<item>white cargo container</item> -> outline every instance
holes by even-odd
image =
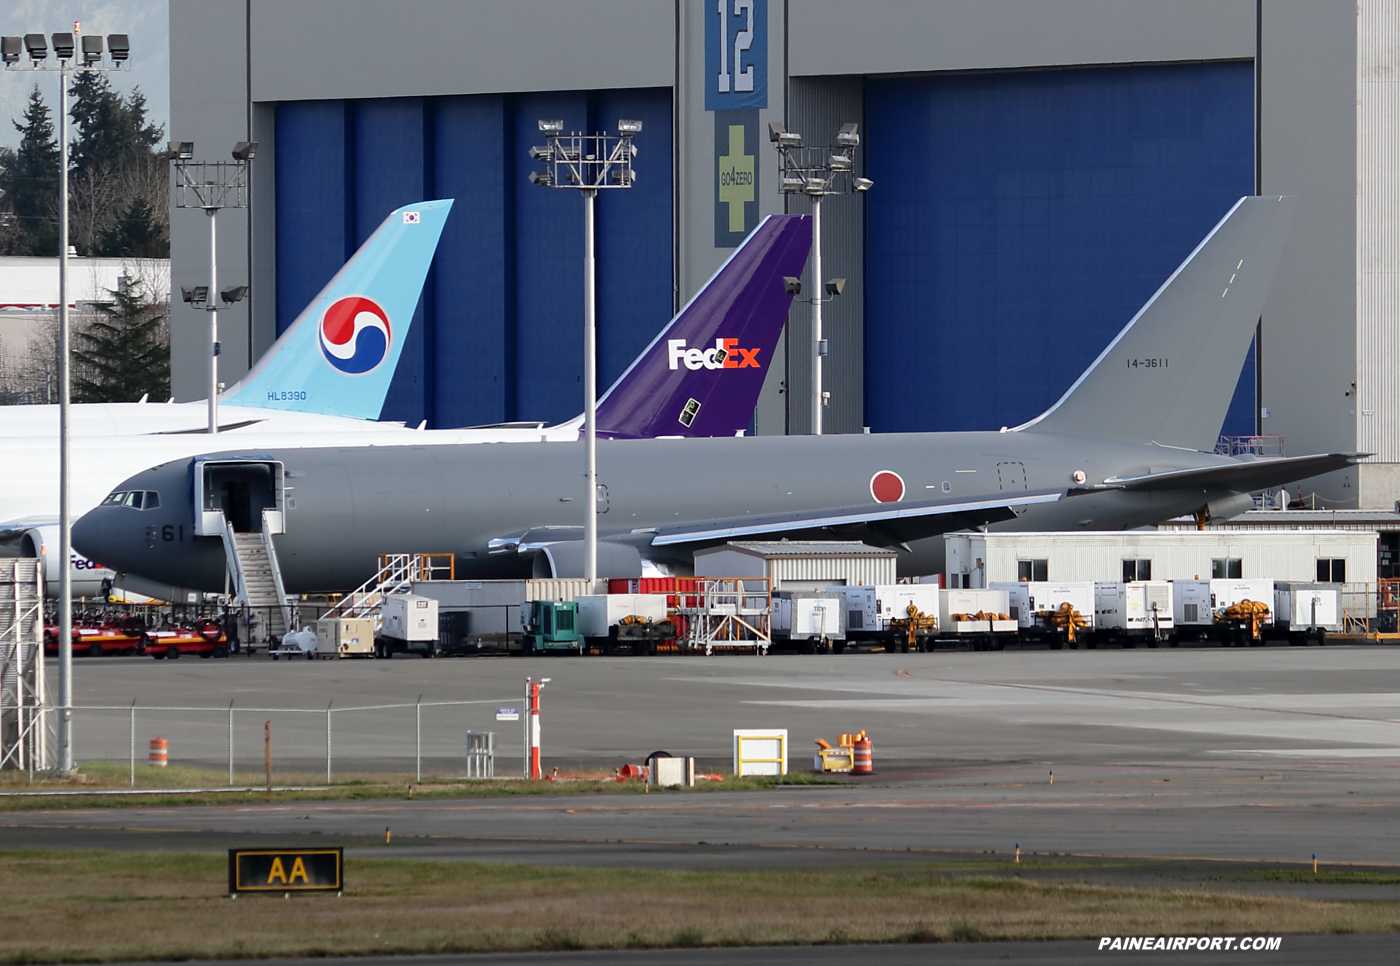
[[[1094,628],[1105,636],[1126,638],[1129,644],[1136,638],[1146,638],[1152,646],[1169,636],[1174,626],[1171,583],[1167,581],[1133,581],[1129,582],[1096,582],[1094,586],[1095,598]]]
[[[846,611],[846,640],[891,641],[890,621],[895,619],[904,620],[908,618],[908,608],[912,605],[925,615],[936,620],[938,611],[938,588],[936,584],[882,584],[884,585],[835,587],[830,590],[844,595]]]
[[[386,595],[382,609],[381,636],[409,643],[434,644],[438,637],[438,601],[431,598],[408,594]]]
[[[1274,619],[1274,581],[1270,579],[1213,579],[1209,580],[1172,580],[1175,635],[1177,639],[1213,638],[1225,644],[1242,644],[1252,637],[1252,627],[1247,629],[1237,622],[1232,624],[1216,620],[1216,616],[1232,606],[1247,600],[1266,604],[1270,610],[1260,628],[1272,626]]]
[[[878,616],[884,628],[888,628],[890,619],[907,619],[909,606],[914,606],[925,615],[937,617],[939,613],[940,599],[940,590],[936,584],[888,584],[875,587],[878,610]]]
[[[323,657],[338,658],[371,657],[375,656],[375,641],[374,620],[370,618],[323,618],[317,621],[316,631],[318,655]]]
[[[1043,640],[1053,649],[1059,650],[1065,642],[1075,649],[1094,628],[1094,583],[1089,581],[1063,582],[1039,581],[995,582],[991,588],[1005,590],[1009,598],[1009,613],[1017,622],[1022,642]],[[1078,614],[1083,623],[1071,636],[1066,628],[1057,628],[1039,615],[1059,610],[1066,603]]]
[[[783,640],[822,647],[828,642],[835,642],[838,651],[844,649],[845,633],[845,596],[836,592],[790,591],[776,593],[771,600],[771,631],[775,640]]]
[[[1300,644],[1314,639],[1320,644],[1325,642],[1326,631],[1339,632],[1343,629],[1338,587],[1313,583],[1280,583],[1275,586],[1274,622],[1279,629],[1288,632],[1290,640]]]
[[[1058,582],[1042,581],[994,582],[991,589],[1006,591],[1008,595],[1008,612],[1022,630],[1038,627],[1038,613],[1057,610],[1067,602],[1093,627],[1095,591],[1093,583],[1088,581]]]
[[[653,623],[661,623],[667,619],[667,594],[602,594],[598,595],[581,595],[575,598],[578,605],[578,630],[585,638],[605,638],[609,636],[612,628],[618,625],[625,617],[634,616]]]

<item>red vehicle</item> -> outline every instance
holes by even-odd
[[[126,654],[131,655],[144,653],[144,623],[139,617],[127,617],[118,621],[96,625],[75,626],[72,631],[72,641],[73,653],[95,656]],[[46,625],[44,635],[46,654],[57,655],[59,628],[55,625]]]
[[[176,660],[183,654],[196,655],[203,659],[214,658],[225,658],[229,656],[226,638],[219,623],[213,620],[203,620],[192,627],[147,631],[144,654],[156,660],[169,659]]]

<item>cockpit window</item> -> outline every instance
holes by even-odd
[[[157,491],[117,491],[110,494],[103,502],[102,506],[125,506],[137,509],[149,510],[160,507],[160,499]]]

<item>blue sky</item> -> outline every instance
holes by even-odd
[[[49,34],[71,30],[73,20],[81,21],[83,33],[128,33],[131,46],[129,69],[107,74],[116,89],[126,93],[138,85],[146,96],[151,120],[165,126],[168,134],[169,110],[168,0],[0,0],[0,35],[17,35],[33,32]],[[18,135],[10,121],[19,119],[36,81],[46,102],[54,109],[58,98],[58,74],[54,72],[0,71],[0,144],[12,148],[18,145]]]

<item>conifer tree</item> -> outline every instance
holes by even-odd
[[[4,191],[3,200],[13,218],[13,231],[6,234],[5,254],[57,256],[58,232],[57,220],[58,203],[59,150],[49,109],[36,85],[31,92],[22,123],[12,122],[21,136],[18,150],[0,149],[0,190]]]
[[[150,298],[140,278],[131,278],[123,289],[108,292],[114,298],[112,303],[99,305],[99,316],[74,335],[75,376],[72,389],[74,400],[80,402],[132,402],[147,394],[154,399],[168,399],[170,380],[169,340],[166,324],[167,316]]]

